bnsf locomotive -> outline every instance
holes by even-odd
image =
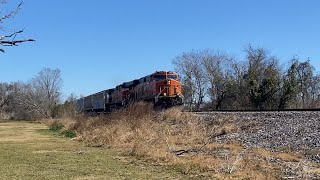
[[[106,90],[84,97],[77,100],[76,104],[79,110],[88,112],[91,111],[97,112],[108,111],[119,107],[124,106],[129,103],[142,100],[152,102],[156,105],[166,106],[166,107],[183,104],[182,87],[177,73],[169,71],[158,71],[150,75],[116,86],[116,88]]]

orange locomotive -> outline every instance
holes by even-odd
[[[114,108],[118,107],[123,106],[131,102],[142,100],[152,102],[156,105],[162,105],[166,107],[183,104],[182,85],[179,81],[179,77],[177,73],[170,71],[158,71],[150,75],[128,82],[122,84],[113,89],[106,90],[78,99],[77,102],[78,109],[85,111],[109,111]]]

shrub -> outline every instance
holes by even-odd
[[[73,130],[66,130],[62,132],[63,135],[68,138],[72,138],[76,137],[76,132]]]
[[[64,125],[60,122],[55,121],[55,122],[50,125],[49,126],[49,130],[54,131],[59,131],[64,128]]]

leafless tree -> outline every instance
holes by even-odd
[[[8,84],[6,83],[0,83],[0,109],[2,109],[2,107],[8,103]]]
[[[320,74],[317,74],[313,76],[311,86],[311,93],[310,97],[311,97],[310,107],[313,108],[319,108],[320,106]]]
[[[26,42],[35,41],[32,39],[18,39],[17,36],[23,33],[24,30],[22,29],[21,31],[21,29],[17,31],[8,30],[8,29],[2,26],[0,26],[0,31],[5,34],[1,34],[0,37],[0,45],[3,46],[17,46],[22,43]],[[20,10],[23,4],[23,1],[21,1],[16,7],[16,8],[6,13],[2,13],[4,12],[0,11],[0,23],[2,24],[6,22],[8,20],[14,17]],[[6,6],[7,1],[5,0],[1,0],[0,3],[0,7],[2,7],[4,9]],[[0,52],[4,52],[4,48],[0,48]]]
[[[17,114],[18,118],[26,118],[24,117],[33,118],[52,118],[54,109],[56,107],[60,100],[62,81],[60,71],[59,69],[53,69],[45,68],[41,71],[28,83],[19,82],[14,84],[14,89],[12,95],[12,100],[10,103],[14,110],[15,114]]]
[[[7,110],[9,99],[9,88],[10,88],[8,83],[0,83],[0,118],[6,118],[7,114],[6,110]]]
[[[37,107],[37,103],[30,100],[34,99],[33,96],[33,92],[30,84],[22,82],[16,82],[12,84],[13,87],[11,95],[10,93],[9,105],[12,109],[13,118],[18,119],[31,119],[36,117],[40,117],[37,113],[38,109]]]
[[[223,102],[227,97],[227,87],[226,87],[231,78],[232,74],[232,69],[231,71],[232,66],[232,61],[234,60],[225,53],[219,52],[215,52],[207,50],[208,51],[204,51],[204,57],[202,63],[204,70],[205,74],[205,78],[209,85],[208,90],[210,99],[214,104],[214,109],[218,110],[221,109]]]
[[[183,53],[182,55],[177,57],[173,60],[173,64],[175,65],[177,73],[178,71],[182,77],[182,80],[185,86],[184,91],[184,95],[186,99],[187,104],[189,104],[190,111],[191,110],[193,110],[198,111],[203,103],[206,92],[205,91],[206,88],[204,72],[202,66],[202,62],[205,57],[205,51],[192,51]]]
[[[37,74],[33,79],[31,83],[35,94],[38,99],[39,105],[43,110],[43,114],[47,117],[52,117],[52,111],[55,106],[59,103],[61,94],[60,92],[62,85],[61,73],[59,69],[55,69],[45,68]]]
[[[311,65],[309,60],[307,60],[307,61],[299,63],[298,67],[297,68],[297,76],[299,93],[299,97],[300,101],[302,104],[302,108],[310,108],[311,101],[312,97],[312,91],[314,91],[316,87],[313,87],[314,82],[313,81],[315,76],[314,75],[315,68]]]

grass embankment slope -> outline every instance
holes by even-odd
[[[109,149],[101,148],[87,147],[82,143],[65,138],[55,137],[46,130],[47,126],[35,123],[23,121],[12,121],[0,120],[0,179],[184,179],[186,178],[174,171],[163,167],[149,165],[143,162],[139,162],[128,156],[124,156]]]
[[[147,104],[140,102],[114,112],[105,116],[100,116],[92,117],[79,115],[73,118],[57,120],[55,121],[64,125],[64,130],[71,130],[76,132],[78,140],[85,142],[90,146],[108,147],[157,164],[173,167],[182,173],[200,179],[302,179],[319,179],[319,163],[309,160],[308,157],[304,156],[305,152],[298,152],[287,149],[277,149],[273,151],[262,146],[245,146],[231,135],[250,134],[254,137],[260,132],[259,128],[273,129],[273,127],[268,128],[266,123],[262,123],[261,127],[257,125],[259,121],[251,121],[243,120],[244,117],[233,117],[233,115],[229,115],[221,117],[205,116],[198,116],[191,113],[183,112],[177,108],[173,108],[162,111],[154,111],[153,107]],[[220,141],[217,140],[227,136],[229,141]],[[273,141],[278,138],[284,138],[284,135],[280,135],[270,140]],[[311,132],[316,132],[319,130],[315,129]]]

